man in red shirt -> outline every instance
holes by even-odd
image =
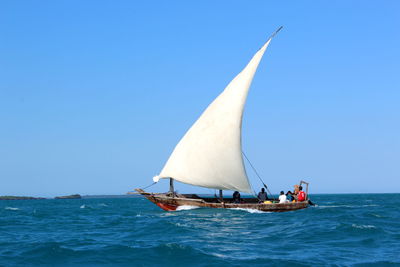
[[[302,186],[299,186],[299,191],[297,195],[297,198],[299,202],[301,201],[305,201],[306,199],[306,193],[303,191],[301,190],[303,189]]]

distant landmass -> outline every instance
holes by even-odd
[[[80,199],[97,198],[133,198],[140,197],[142,196],[134,195],[88,195],[72,194],[73,195],[59,196],[54,197],[54,199]],[[32,200],[49,199],[53,199],[53,198],[36,197],[24,196],[0,196],[0,200]]]
[[[80,199],[82,198],[80,194],[72,194],[74,195],[60,196],[55,197],[55,199]]]
[[[39,197],[21,196],[0,196],[0,200],[35,200],[42,199],[46,199],[48,198]],[[81,195],[77,194],[72,194],[74,195],[60,196],[55,197],[55,199],[78,199],[82,198]]]
[[[0,196],[0,200],[28,200],[41,199],[45,199],[47,198],[39,197],[35,197],[19,196]]]

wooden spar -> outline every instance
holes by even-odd
[[[221,202],[223,202],[223,191],[221,190],[219,190],[219,197]]]

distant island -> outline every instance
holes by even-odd
[[[0,200],[32,200],[51,199],[74,199],[103,198],[132,198],[141,197],[141,195],[134,194],[118,195],[88,195],[72,194],[72,195],[52,197],[44,198],[45,197],[40,197],[20,196],[0,196]]]
[[[39,197],[35,197],[19,196],[0,196],[0,200],[30,200],[43,199],[47,199],[45,198]]]
[[[74,195],[62,196],[58,196],[54,198],[56,199],[80,199],[82,198],[80,194],[72,194]]]

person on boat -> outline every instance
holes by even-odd
[[[257,198],[258,198],[260,202],[263,202],[268,199],[267,194],[268,193],[266,193],[264,188],[261,188],[261,190],[258,194]]]
[[[233,203],[240,203],[241,201],[241,196],[239,192],[237,191],[236,190],[233,194]]]
[[[294,190],[293,194],[296,195],[298,194],[299,190],[299,185],[294,185]]]
[[[299,185],[294,185],[294,190],[292,194],[294,201],[298,201],[297,200],[299,189]]]
[[[306,199],[306,193],[303,191],[301,190],[303,189],[302,186],[299,186],[299,193],[297,195],[297,199],[300,203],[300,201],[305,201]]]
[[[293,193],[290,191],[289,190],[286,194],[287,199],[290,203],[291,202],[294,200]]]
[[[281,190],[279,198],[279,203],[286,203],[287,202],[287,198],[283,190],[282,192]]]

